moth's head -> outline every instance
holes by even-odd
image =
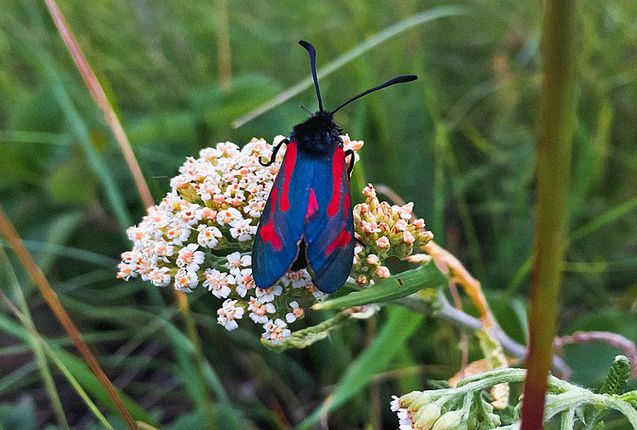
[[[304,122],[295,126],[290,139],[297,141],[300,149],[309,153],[321,155],[327,153],[337,145],[342,146],[342,141],[339,136],[342,130],[333,120],[333,115],[342,108],[354,101],[366,95],[395,84],[413,81],[418,78],[414,75],[407,75],[399,76],[373,88],[367,90],[347,100],[331,111],[324,110],[318,79],[316,67],[316,52],[314,46],[304,40],[298,42],[309,54],[313,82],[319,107],[319,110]]]
[[[294,126],[291,136],[291,140],[296,140],[300,149],[308,153],[319,155],[330,153],[336,146],[342,146],[342,141],[340,137],[342,129],[339,125],[334,122],[332,113],[325,111],[318,111],[311,116],[304,122]]]

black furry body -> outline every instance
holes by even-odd
[[[296,141],[298,146],[298,150],[312,156],[320,156],[331,155],[337,146],[342,148],[343,143],[340,137],[343,130],[339,125],[335,123],[330,112],[318,111],[304,122],[294,126],[290,137],[290,141]]]

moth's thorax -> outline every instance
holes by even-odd
[[[332,153],[337,146],[342,147],[342,141],[340,137],[342,130],[333,120],[332,114],[328,112],[319,111],[302,123],[294,126],[291,136],[291,140],[296,140],[299,150],[306,153],[319,156]]]

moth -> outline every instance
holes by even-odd
[[[257,287],[267,289],[277,282],[288,270],[307,268],[316,287],[324,293],[331,293],[337,290],[345,283],[352,269],[354,253],[355,240],[349,181],[354,162],[354,151],[344,150],[341,135],[343,130],[333,119],[334,114],[350,103],[366,95],[395,84],[408,82],[418,79],[415,75],[399,76],[350,98],[331,111],[324,110],[316,69],[316,51],[313,45],[303,40],[298,42],[309,54],[311,71],[319,109],[305,121],[294,126],[290,135],[276,146],[269,161],[265,163],[259,160],[264,167],[274,163],[278,150],[285,144],[286,150],[283,160],[260,219],[252,251],[252,274]]]

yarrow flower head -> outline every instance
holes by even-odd
[[[261,139],[254,139],[241,148],[230,142],[219,143],[214,147],[201,150],[198,158],[189,157],[179,169],[179,174],[170,180],[171,190],[159,204],[148,209],[147,214],[137,226],[130,227],[127,232],[134,248],[123,253],[117,277],[125,280],[140,278],[162,288],[171,285],[178,290],[188,292],[202,288],[219,299],[218,322],[228,330],[235,330],[245,314],[263,329],[262,337],[274,343],[280,342],[291,334],[288,325],[304,317],[305,309],[324,296],[313,284],[307,270],[290,271],[269,289],[256,288],[252,275],[251,248],[260,217],[279,167],[279,162],[264,168],[257,160],[270,159],[274,146]],[[348,136],[342,136],[344,147],[356,151],[362,147],[363,142],[349,140]],[[281,161],[285,152],[283,147],[276,158]],[[284,137],[275,138],[276,144]]]
[[[241,148],[230,142],[219,143],[215,147],[201,150],[198,158],[189,157],[179,169],[179,174],[170,181],[172,189],[159,204],[148,209],[147,214],[137,226],[130,227],[127,232],[133,243],[133,249],[123,253],[117,276],[122,279],[140,278],[162,288],[171,285],[177,290],[187,292],[202,288],[219,300],[217,312],[218,322],[228,330],[237,329],[239,320],[250,320],[262,327],[262,337],[271,344],[281,344],[291,333],[289,326],[304,317],[306,309],[325,295],[314,286],[307,270],[290,271],[268,289],[257,288],[252,275],[251,249],[258,223],[284,154],[278,154],[276,162],[266,167],[259,163],[259,158],[270,159],[274,147],[261,139],[254,139]],[[360,286],[391,276],[385,260],[392,255],[404,259],[417,247],[430,241],[433,235],[425,229],[424,221],[413,217],[413,204],[398,206],[379,201],[372,185],[362,191],[367,200],[353,208],[356,238],[362,246],[357,246],[352,276]],[[342,135],[344,149],[354,149],[356,161],[363,143]]]

